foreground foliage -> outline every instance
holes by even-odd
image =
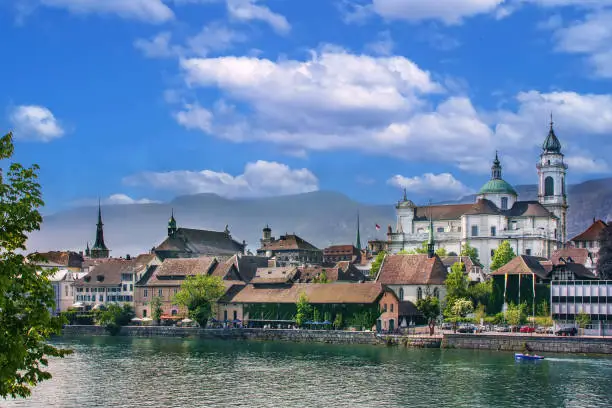
[[[0,371],[0,397],[28,397],[31,393],[31,388],[44,380],[51,378],[51,374],[45,370],[49,357],[62,357],[70,351],[56,348],[46,343],[50,336],[61,332],[63,318],[51,316],[50,311],[55,309],[54,293],[49,278],[55,271],[38,268],[34,263],[42,261],[36,254],[26,258],[16,252],[24,249],[28,233],[39,229],[43,219],[37,209],[43,206],[40,186],[37,182],[39,167],[34,165],[28,169],[17,163],[5,163],[12,157],[14,149],[11,132],[0,139],[0,159],[3,165],[8,164],[0,174]]]
[[[106,329],[111,335],[115,335],[120,331],[121,327],[129,324],[135,315],[134,311],[131,305],[125,304],[122,306],[115,304],[111,304],[106,308],[98,312],[97,320],[100,325],[104,325]]]
[[[418,300],[416,306],[417,310],[422,313],[425,319],[427,320],[430,331],[430,336],[434,334],[436,320],[440,314],[440,303],[438,298],[428,294],[427,296],[423,298]]]

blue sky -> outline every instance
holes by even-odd
[[[0,2],[0,50],[5,57],[0,84],[0,128],[15,131],[17,161],[39,164],[48,212],[93,201],[99,196],[107,203],[166,201],[179,194],[213,192],[228,197],[253,197],[304,192],[319,189],[340,191],[361,202],[390,203],[398,199],[404,186],[415,201],[455,198],[478,189],[489,177],[490,160],[499,149],[506,180],[514,184],[535,183],[537,154],[548,130],[550,111],[570,167],[569,182],[611,176],[612,140],[612,0],[339,0],[335,1],[245,0],[15,0]]]

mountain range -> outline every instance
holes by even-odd
[[[152,204],[102,205],[105,240],[114,257],[145,252],[162,241],[166,237],[168,220],[173,210],[179,227],[208,229],[221,231],[228,225],[232,235],[238,241],[246,240],[248,247],[254,249],[258,248],[263,226],[270,225],[274,237],[288,233],[295,233],[320,248],[335,244],[356,243],[358,213],[360,218],[361,239],[363,245],[370,239],[385,239],[387,224],[395,225],[395,210],[393,202],[386,205],[371,205],[359,203],[340,193],[327,190],[302,194],[252,199],[227,199],[211,193],[180,196],[168,203]],[[97,207],[86,206],[73,208],[46,216],[41,229],[30,236],[27,249],[40,251],[55,250],[84,250],[87,243],[91,246],[95,238],[95,226],[97,219]],[[590,225],[594,218],[612,220],[612,178],[605,178],[568,186],[568,236],[572,237]],[[537,200],[537,185],[520,185],[515,187],[521,200]],[[474,195],[443,203],[448,204],[474,202]],[[376,223],[382,227],[378,232],[375,228]]]

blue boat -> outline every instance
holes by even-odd
[[[515,353],[515,360],[522,360],[535,361],[542,360],[545,358],[544,357],[536,355],[525,354],[521,353]]]

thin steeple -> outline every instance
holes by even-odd
[[[429,238],[427,244],[427,253],[429,258],[433,257],[435,253],[435,242],[434,233],[433,218],[431,212],[431,208],[430,208],[429,214]],[[430,206],[431,207],[431,203],[430,201]]]
[[[553,117],[551,111],[550,118],[550,127],[549,132],[542,146],[543,152],[546,153],[561,153],[561,144],[556,135],[554,130],[554,126]]]
[[[109,254],[109,251],[105,244],[104,240],[103,225],[101,211],[101,202],[99,198],[98,211],[98,219],[96,231],[96,237],[95,242],[93,246],[90,251],[93,258],[107,258]]]
[[[496,151],[495,156],[492,167],[491,168],[492,174],[491,178],[494,180],[501,180],[502,178],[502,168],[501,163],[498,156],[498,151]]]
[[[359,212],[357,214],[357,232],[356,247],[360,252],[362,248],[361,246],[360,231]]]

